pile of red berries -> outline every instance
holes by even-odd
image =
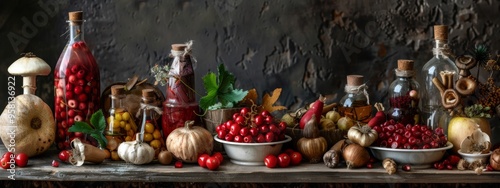
[[[228,141],[240,142],[249,143],[256,143],[271,142],[280,141],[285,139],[285,131],[287,126],[285,122],[276,123],[273,116],[267,111],[262,111],[260,114],[255,111],[245,107],[238,112],[233,114],[232,119],[217,126],[216,130],[218,138]]]
[[[444,134],[442,128],[437,128],[434,130],[429,129],[427,125],[414,125],[410,124],[404,125],[402,123],[398,123],[393,120],[389,120],[380,125],[372,127],[376,130],[379,136],[375,144],[376,146],[403,149],[423,149],[438,148],[446,146],[447,138]]]

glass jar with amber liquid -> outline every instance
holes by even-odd
[[[348,116],[355,120],[360,122],[367,123],[370,119],[372,112],[372,106],[369,101],[369,95],[367,91],[367,86],[363,82],[363,75],[347,75],[347,83],[345,89],[346,95],[341,98],[339,108],[339,112],[341,116]]]

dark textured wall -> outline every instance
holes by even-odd
[[[197,91],[203,94],[201,78],[207,71],[214,70],[219,63],[224,63],[238,78],[238,87],[246,89],[256,87],[259,93],[268,92],[277,87],[284,87],[280,103],[293,109],[316,99],[320,94],[327,95],[331,101],[338,101],[343,94],[346,74],[362,74],[370,88],[371,101],[385,101],[388,86],[394,78],[393,72],[398,58],[414,59],[418,69],[432,56],[432,25],[437,24],[451,25],[450,45],[457,54],[461,54],[479,44],[485,44],[496,50],[500,49],[499,22],[500,2],[492,0],[419,0],[415,1],[393,0],[369,0],[343,1],[305,0],[273,1],[255,0],[197,1],[179,0],[175,1],[143,0],[118,1],[108,0],[73,1],[61,0],[2,0],[0,4],[0,88],[7,87],[7,68],[23,52],[32,51],[54,67],[67,40],[66,23],[67,11],[84,10],[86,18],[85,38],[100,66],[102,86],[104,88],[114,82],[124,81],[134,73],[152,79],[148,72],[152,65],[167,63],[171,44],[194,40],[194,54],[198,61],[195,68],[197,79]],[[38,94],[52,105],[53,88],[52,74],[48,77],[39,77]],[[6,99],[6,91],[0,92],[0,99]],[[21,79],[17,78],[17,86],[21,86]],[[5,106],[5,100],[0,100],[1,106]]]

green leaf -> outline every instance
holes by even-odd
[[[90,134],[90,136],[97,140],[101,148],[105,148],[107,144],[107,140],[103,134],[101,133],[94,133]]]
[[[248,91],[244,91],[240,89],[236,89],[238,90],[232,90],[232,91],[228,93],[224,93],[220,95],[219,100],[224,106],[228,104],[229,103],[236,103],[240,101],[247,95]]]
[[[207,95],[201,98],[200,97],[200,102],[199,106],[203,109],[205,110],[216,103],[217,103],[217,91],[209,91]]]
[[[78,121],[68,129],[68,132],[80,132],[88,134],[93,133],[94,129],[88,124],[84,122]]]
[[[95,127],[96,130],[101,132],[105,130],[106,126],[106,123],[104,115],[101,109],[99,110],[93,114],[92,115],[90,120],[91,124]]]
[[[235,76],[226,70],[224,64],[220,64],[218,67],[218,76],[211,72],[207,74],[202,78],[203,80],[204,87],[206,91],[206,95],[200,98],[200,106],[203,110],[212,109],[217,109],[229,107],[233,106],[244,98],[248,92],[241,90],[235,90],[234,87],[235,80]]]
[[[235,77],[229,72],[225,70],[225,66],[222,64],[220,64],[218,68],[218,75],[219,73],[218,82],[219,86],[218,91],[218,93],[227,93],[232,91],[233,89],[233,85],[235,81]]]
[[[217,76],[213,73],[208,73],[202,78],[203,80],[204,87],[207,93],[213,92],[217,92],[217,91],[219,87],[217,84]]]

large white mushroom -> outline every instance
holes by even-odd
[[[8,71],[10,74],[23,76],[23,94],[35,94],[36,88],[36,76],[41,75],[47,76],[51,72],[51,68],[45,61],[40,58],[36,57],[33,53],[29,52],[22,57],[17,60],[9,66]]]

